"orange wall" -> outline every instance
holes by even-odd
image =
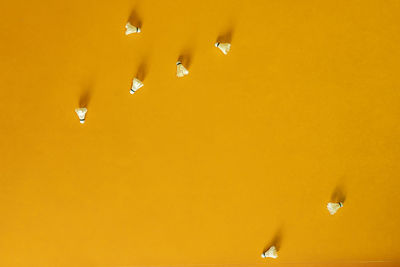
[[[224,266],[257,266],[271,262],[278,266],[324,266],[345,266],[366,266],[363,261],[385,261],[367,266],[396,266],[400,258],[400,195],[399,82],[400,2],[387,0],[345,1],[204,0],[200,1],[120,0],[116,1],[88,0],[42,1],[0,1],[0,120],[0,266],[128,266],[213,264]],[[334,216],[329,216],[325,207],[336,187],[346,195],[345,207]],[[124,24],[133,10],[143,22],[141,35],[124,36]],[[274,261],[261,259],[260,254],[277,234],[280,239],[280,257]],[[213,46],[217,36],[232,31],[232,52],[226,57]],[[190,57],[190,75],[179,80],[175,76],[175,63],[180,53]],[[132,79],[141,64],[146,67],[145,86],[133,96],[129,94]],[[83,95],[88,106],[87,123],[81,126],[74,111]]]

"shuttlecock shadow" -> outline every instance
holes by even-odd
[[[132,9],[128,18],[128,22],[129,22],[134,26],[140,28],[142,28],[142,20],[138,12],[138,8],[136,7]]]
[[[340,202],[344,203],[346,200],[346,191],[344,186],[342,185],[337,185],[334,190],[331,196],[331,201],[334,202]]]
[[[283,229],[281,226],[276,232],[272,239],[271,240],[264,248],[263,252],[267,251],[270,247],[275,246],[276,250],[279,251],[281,247],[283,234]]]
[[[79,100],[79,107],[81,108],[85,107],[87,108],[90,102],[92,94],[92,85],[90,84],[88,84],[84,86],[81,94]]]
[[[147,75],[148,69],[148,67],[147,60],[143,60],[138,67],[136,76],[140,81],[144,81]]]
[[[182,52],[178,57],[178,61],[180,61],[186,69],[189,69],[191,65],[193,57],[193,51],[188,49],[183,51]]]
[[[233,26],[230,27],[230,28],[225,31],[221,32],[218,36],[216,42],[225,43],[232,43],[233,36],[234,32]]]

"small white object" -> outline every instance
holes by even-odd
[[[215,47],[219,48],[226,56],[230,50],[231,44],[229,43],[223,43],[217,42],[216,44],[215,42]]]
[[[127,22],[127,24],[125,26],[126,29],[125,34],[128,35],[134,33],[140,33],[141,31],[142,30],[138,27],[136,27],[131,24],[129,23],[131,22]]]
[[[278,256],[277,251],[275,246],[271,246],[266,252],[262,253],[261,257],[264,258],[277,258]]]
[[[177,66],[177,77],[182,77],[186,75],[188,75],[189,71],[184,67],[180,61],[179,60],[176,64]]]
[[[144,84],[138,79],[136,78],[134,78],[132,84],[132,86],[130,90],[130,94],[134,94],[139,88],[143,87]]]
[[[85,121],[85,117],[87,112],[87,108],[78,108],[76,109],[75,110],[75,111],[77,114],[79,118],[81,124],[83,124]]]
[[[327,204],[327,208],[331,215],[335,214],[338,210],[339,209],[344,206],[342,202],[334,203],[331,202]]]

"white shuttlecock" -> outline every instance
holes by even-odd
[[[133,79],[132,88],[130,90],[130,94],[134,94],[139,88],[143,87],[144,84],[138,79],[136,78]]]
[[[215,47],[219,48],[226,56],[230,50],[231,44],[229,43],[223,43],[217,42],[216,44],[215,42]]]
[[[271,246],[266,252],[262,253],[261,257],[264,258],[277,258],[278,256],[277,251],[275,246]]]
[[[141,31],[139,27],[134,26],[129,23],[131,22],[127,22],[127,24],[125,26],[126,29],[125,34],[128,35],[134,33],[140,33]]]
[[[184,67],[180,61],[179,60],[176,64],[177,66],[177,77],[182,77],[186,75],[188,75],[189,71]]]
[[[77,114],[79,118],[81,124],[82,122],[82,125],[85,121],[85,117],[87,112],[87,108],[79,108],[75,109],[75,111]]]
[[[331,202],[327,204],[327,208],[331,215],[335,214],[338,210],[339,209],[344,206],[342,202],[335,203],[331,203]]]

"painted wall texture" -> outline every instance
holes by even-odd
[[[400,265],[400,178],[400,90],[400,2],[387,0],[347,1],[234,0],[164,1],[156,0],[128,1],[80,0],[58,1],[43,0],[39,1],[0,1],[0,267],[101,266],[223,266],[250,267],[267,265],[278,266],[354,266],[383,267]],[[344,207],[334,216],[329,215],[326,206],[331,197],[345,196]],[[274,240],[279,244],[279,258],[275,260],[261,259],[261,252]],[[231,52],[226,56],[213,46],[219,35],[232,40]],[[175,64],[179,56],[183,56],[190,72],[188,76],[177,80]],[[142,24],[141,34],[123,35],[128,17]],[[129,94],[132,79],[140,71],[145,86],[133,95]],[[80,104],[88,107],[86,123],[81,125],[74,111]]]

